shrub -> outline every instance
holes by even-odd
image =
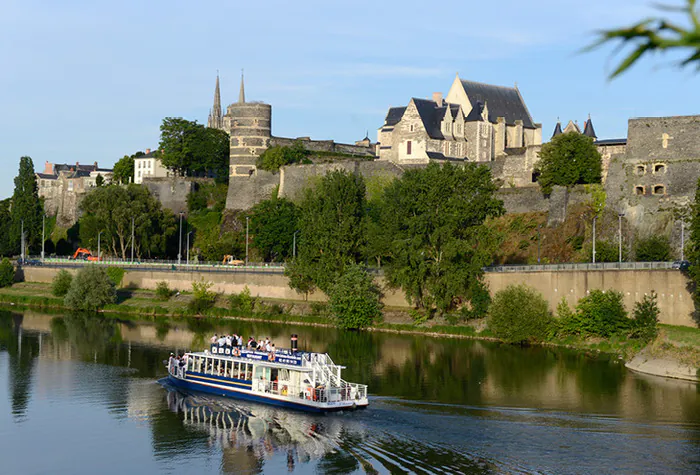
[[[64,270],[60,270],[53,279],[52,284],[52,294],[57,297],[65,297],[69,290],[73,279],[72,275],[68,271]]]
[[[165,301],[169,300],[173,293],[166,281],[158,281],[156,288],[156,295],[157,299]]]
[[[251,293],[247,285],[246,285],[243,290],[240,294],[232,294],[229,298],[229,305],[231,310],[242,311],[242,312],[251,313],[255,310],[256,305],[258,304],[257,299],[251,296]]]
[[[653,340],[658,335],[658,321],[659,311],[656,299],[657,299],[656,293],[652,291],[650,295],[645,295],[641,302],[636,302],[633,311],[634,319],[632,322],[630,336],[634,338],[638,338],[647,341]]]
[[[121,287],[122,281],[126,271],[122,268],[118,267],[108,267],[106,272],[109,277],[112,281],[116,287]]]
[[[346,329],[360,329],[372,325],[375,319],[381,316],[382,305],[380,301],[381,294],[372,277],[368,272],[359,266],[354,264],[346,267],[345,271],[331,289],[329,296],[329,301],[331,312],[337,319],[339,326]]]
[[[8,258],[4,258],[0,264],[0,287],[6,287],[11,286],[14,282],[15,270],[13,265]]]
[[[621,292],[611,291],[604,292],[600,290],[592,290],[589,295],[579,300],[576,309],[577,311],[574,324],[568,328],[571,333],[591,334],[606,337],[625,331],[629,328],[629,320],[623,302],[623,296]]]
[[[496,293],[490,306],[488,326],[495,336],[509,343],[537,342],[545,340],[551,320],[548,303],[541,294],[534,289],[524,285],[512,285]]]
[[[652,236],[645,239],[638,240],[636,246],[636,261],[649,262],[667,261],[671,260],[671,247],[668,238],[664,236]]]
[[[65,305],[73,309],[80,310],[95,311],[103,307],[108,304],[114,303],[116,299],[116,287],[113,281],[104,269],[97,266],[90,265],[81,268],[73,279],[64,300]]]
[[[195,313],[200,314],[210,309],[214,306],[216,300],[217,294],[209,289],[213,286],[212,282],[202,280],[198,282],[192,282],[193,298],[188,305],[189,310]]]

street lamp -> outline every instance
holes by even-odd
[[[681,261],[685,260],[684,257],[684,221],[681,221]]]
[[[540,263],[540,229],[542,228],[542,224],[539,224],[537,228],[537,245],[538,243],[537,252],[537,261],[539,265]]]
[[[193,232],[194,231],[190,231],[187,235],[187,243],[186,262],[188,266],[190,258],[189,260],[190,246],[190,236]]]
[[[42,214],[42,245],[41,258],[42,262],[44,261],[45,253],[45,214]]]
[[[131,261],[133,264],[134,258],[134,244],[135,224],[135,217],[132,217],[132,227],[131,246]]]
[[[178,265],[182,264],[181,263],[181,258],[182,232],[182,222],[183,212],[179,212],[180,217],[179,236],[178,259]]]
[[[618,225],[619,247],[619,263],[623,262],[622,261],[622,218],[625,216],[624,213],[619,213],[618,216]]]
[[[103,230],[98,233],[98,262],[100,261],[101,255],[101,235],[104,231]]]
[[[24,230],[24,223],[22,219],[21,221],[21,254],[20,258],[23,265],[24,264],[25,258],[25,251]]]
[[[593,217],[592,230],[593,239],[592,248],[592,263],[594,263],[595,265],[596,259],[596,216]]]
[[[249,249],[249,216],[246,216],[246,252],[245,263],[246,267],[248,265]]]
[[[296,258],[296,236],[298,232],[299,234],[299,230],[298,230],[293,233],[293,258]]]

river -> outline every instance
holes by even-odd
[[[101,317],[0,311],[0,472],[8,474],[269,473],[700,473],[700,384],[633,374],[616,358],[552,348],[518,348],[489,342],[384,333],[351,333],[329,328],[200,319],[142,322]],[[301,348],[328,352],[337,363],[345,365],[344,379],[369,384],[370,408],[336,415],[313,415],[205,395],[179,392],[163,383],[166,372],[162,362],[172,350],[203,349],[211,333],[234,332],[272,338],[278,347],[287,347],[290,333],[298,334]]]

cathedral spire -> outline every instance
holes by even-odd
[[[244,74],[242,69],[241,74],[241,82],[240,87],[239,98],[238,102],[241,103],[245,103],[245,99],[244,80]]]
[[[220,84],[218,70],[217,73],[215,89],[213,109],[210,110],[207,126],[210,128],[216,128],[221,129],[223,125],[223,117],[221,104],[220,91]]]

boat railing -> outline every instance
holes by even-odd
[[[322,403],[351,402],[359,402],[367,397],[367,386],[353,383],[348,383],[341,387],[331,387],[324,385],[318,385],[314,387],[310,385],[294,385],[284,382],[271,381],[262,379],[254,381],[253,386],[253,390],[264,393],[286,397],[295,399],[299,399]]]

